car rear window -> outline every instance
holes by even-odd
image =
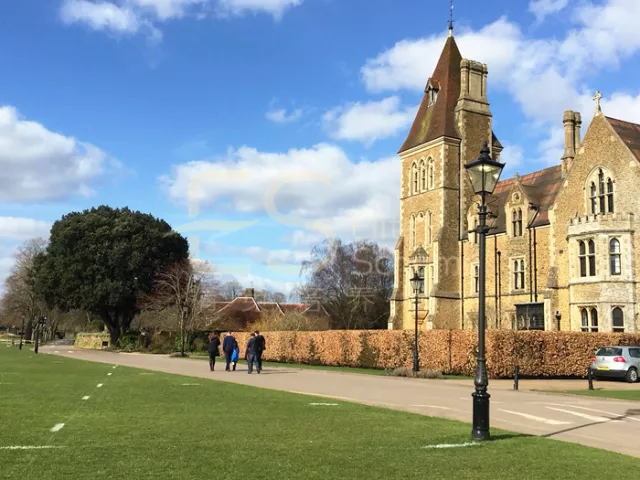
[[[621,356],[622,354],[622,348],[608,347],[604,347],[599,349],[598,349],[596,353],[596,356],[603,356],[607,357],[612,356]]]

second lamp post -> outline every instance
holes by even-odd
[[[486,327],[485,310],[485,287],[486,235],[490,229],[486,224],[487,214],[486,197],[492,194],[498,181],[504,165],[492,159],[489,153],[488,142],[485,142],[478,158],[465,166],[474,192],[482,198],[479,209],[479,223],[476,231],[479,235],[479,259],[478,348],[475,382],[475,390],[473,397],[473,417],[472,440],[486,440],[490,439],[489,424],[490,396],[487,390],[488,384],[485,350],[485,331]]]
[[[415,376],[419,370],[418,338],[418,316],[419,298],[419,294],[422,289],[422,282],[425,280],[415,271],[413,276],[410,280],[411,284],[415,294],[415,315],[414,338],[413,365],[413,372]]]

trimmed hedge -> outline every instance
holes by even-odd
[[[608,345],[640,345],[640,335],[630,334],[487,330],[487,367],[490,378],[512,378],[516,362],[520,368],[520,375],[527,377],[585,377],[592,356],[597,348]],[[264,332],[267,348],[263,357],[264,361],[385,369],[412,366],[413,344],[413,331],[334,331],[317,332]],[[420,369],[440,370],[445,374],[473,376],[475,372],[477,347],[477,330],[431,330],[419,334]],[[235,333],[243,355],[249,333]]]

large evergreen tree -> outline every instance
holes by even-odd
[[[156,277],[159,272],[189,257],[188,241],[172,229],[168,223],[155,217],[125,208],[117,209],[106,206],[91,209],[65,215],[52,226],[49,244],[45,252],[35,257],[33,272],[36,290],[50,307],[57,307],[63,310],[80,309],[94,313],[102,319],[110,333],[112,345],[116,344],[121,333],[126,332],[139,309],[137,301],[141,293],[148,293],[153,289]]]

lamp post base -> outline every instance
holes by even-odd
[[[490,400],[490,394],[485,391],[477,391],[472,394],[473,398],[473,417],[472,440],[481,441],[490,439],[489,422]]]

